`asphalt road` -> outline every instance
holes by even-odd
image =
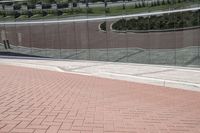
[[[92,48],[96,49],[105,48],[118,48],[133,47],[149,49],[166,49],[181,48],[189,46],[196,46],[200,45],[200,36],[199,38],[200,29],[187,30],[181,31],[168,32],[140,33],[118,33],[108,30],[107,32],[103,32],[98,29],[99,24],[103,22],[103,20],[99,21],[83,22],[63,23],[57,24],[58,23],[44,24],[40,24],[18,25],[1,25],[0,29],[1,33],[1,43],[2,41],[2,30],[6,31],[6,37],[10,42],[12,44],[19,46],[32,47],[41,48],[45,48],[60,49],[58,48],[67,49],[83,49]],[[113,21],[108,21],[107,30],[112,22]]]

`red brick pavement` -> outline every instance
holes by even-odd
[[[49,71],[34,69],[19,67],[0,65],[0,133],[12,132],[15,133],[76,133],[138,133],[200,133],[200,93],[196,92],[160,87],[159,86],[147,85],[122,81],[70,74]]]

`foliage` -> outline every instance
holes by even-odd
[[[73,2],[72,5],[73,7],[77,7],[77,3],[75,2]]]
[[[33,4],[28,4],[27,7],[29,9],[35,9],[37,7]]]
[[[93,12],[92,8],[87,8],[87,13],[93,13]]]
[[[19,4],[15,4],[13,7],[14,10],[18,10],[21,9],[21,5]]]
[[[110,13],[110,8],[106,8],[105,11],[105,13]]]
[[[104,23],[100,24],[100,29],[104,31],[106,31],[106,22],[102,22]]]
[[[69,6],[69,4],[67,3],[60,3],[58,4],[57,5],[58,10],[59,9],[64,8],[68,8]]]
[[[173,8],[180,8],[185,7],[191,5],[193,5],[198,2],[195,0],[195,2],[191,4],[192,3],[186,0],[173,0],[173,3],[172,0],[155,0],[150,3],[143,0],[139,1],[132,5],[127,5],[112,7],[113,6],[101,7],[89,7],[85,8],[79,7],[77,2],[81,0],[29,0],[27,6],[28,9],[25,14],[23,10],[19,10],[21,6],[22,3],[15,3],[15,9],[22,15],[26,14],[27,16],[31,17],[38,14],[42,16],[44,16],[50,14],[51,18],[65,14],[65,17],[69,16],[73,14],[81,15],[86,13],[94,15],[102,15],[106,13],[106,14],[113,15],[119,15],[124,13],[124,11],[128,14],[133,13],[146,12],[147,10],[151,12],[157,10],[164,10],[169,9],[170,5],[168,4],[178,3],[173,5]],[[1,16],[6,17],[7,15],[12,17],[13,18],[14,18],[16,13],[13,11],[1,11]],[[172,22],[166,22],[166,20],[161,19],[163,20],[159,23],[162,28],[166,28],[166,24],[168,25],[172,25]],[[42,13],[42,10],[38,11],[40,9],[34,9],[36,8],[35,4],[38,3],[42,3],[42,7],[43,11]],[[52,9],[50,3],[54,3],[52,2],[56,2],[58,10],[56,9]],[[140,24],[139,22],[138,26],[142,29],[146,29],[147,25],[148,24]],[[183,25],[187,22],[183,21],[179,21],[176,25]],[[149,26],[148,28],[159,28],[155,25],[153,26]],[[151,20],[151,23],[156,23],[155,20]],[[195,21],[191,24],[196,25],[197,21]],[[71,6],[76,8],[69,8],[69,2]],[[131,27],[133,26],[127,25],[127,27]],[[90,2],[92,1],[90,0],[86,0]],[[106,0],[108,2],[112,0]],[[153,6],[150,9],[149,6]],[[140,20],[146,22],[145,19],[144,20]],[[128,20],[127,23],[131,23]],[[28,10],[29,13],[27,13]],[[2,20],[4,20],[3,17]],[[116,1],[118,0],[113,0]]]
[[[51,4],[42,4],[42,9],[50,9],[51,8]]]
[[[165,14],[161,16],[156,16],[142,17],[127,19],[121,19],[116,22],[112,25],[112,28],[116,30],[155,30],[161,30],[179,28],[185,28],[189,27],[200,26],[200,20],[199,22],[200,14],[200,10],[193,12],[192,11],[182,12],[177,13]]]

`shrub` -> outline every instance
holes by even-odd
[[[36,7],[34,4],[30,4],[26,6],[28,7],[26,8],[31,9],[35,9]]]
[[[71,8],[68,13],[71,15],[74,13],[74,9],[72,8]]]
[[[106,8],[105,11],[105,13],[110,13],[110,8]]]
[[[51,4],[42,4],[42,9],[50,9],[51,8]]]
[[[33,16],[33,13],[30,11],[28,11],[27,14],[29,18]]]
[[[13,7],[14,10],[20,10],[21,9],[21,5],[19,4],[15,4]]]
[[[157,4],[155,5],[159,6],[160,4],[160,0],[157,0]]]
[[[18,18],[21,14],[19,12],[15,11],[14,12],[14,18]]]
[[[125,8],[125,4],[123,4],[123,10],[125,10],[126,6]]]
[[[126,30],[127,29],[126,26],[126,20],[125,19],[121,19],[112,25],[113,29],[120,30]]]
[[[92,8],[87,8],[87,13],[93,13],[93,12]]]
[[[36,9],[38,10],[34,10],[31,12],[35,15],[36,14],[42,14],[42,10],[40,9]]]
[[[63,13],[61,10],[57,10],[57,16],[61,16]]]
[[[136,8],[138,8],[138,4],[136,2],[135,7]]]
[[[0,16],[1,16],[5,17],[6,16],[6,12],[4,11],[0,11]]]
[[[74,9],[74,13],[78,14],[83,13],[83,10],[80,8],[76,8],[78,9]]]
[[[33,14],[35,15],[31,16],[31,19],[40,18],[43,16],[40,14]]]
[[[104,31],[106,31],[106,22],[102,22],[104,23],[100,24],[100,29]]]
[[[21,15],[16,19],[20,19],[18,20],[23,19],[27,19],[29,17],[26,15]]]
[[[62,12],[65,13],[69,13],[69,9],[62,9]]]
[[[47,11],[42,11],[42,16],[47,16],[48,15]]]
[[[165,5],[165,0],[162,0],[162,5]]]
[[[72,5],[73,7],[77,7],[77,3],[75,2],[73,2]]]
[[[140,9],[142,6],[142,4],[140,2],[138,6]]]
[[[14,14],[14,12],[12,11],[5,11],[5,17],[8,16],[13,16]]]
[[[158,16],[142,17],[138,17],[136,20],[135,18],[127,20],[123,19],[118,20],[118,21],[113,24],[113,29],[118,30],[149,30],[147,29],[154,30],[160,30],[169,29],[180,28],[184,28],[196,26],[200,26],[199,17],[199,11],[191,12],[192,11],[188,11],[186,12],[179,13],[163,14],[162,16]]]
[[[69,6],[69,4],[67,3],[60,3],[58,4],[57,5],[58,10],[59,9],[64,8],[68,8]]]
[[[45,11],[49,14],[55,14],[57,12],[54,12],[58,10],[56,10],[50,9]]]
[[[146,6],[144,0],[142,3],[142,7],[145,7]]]

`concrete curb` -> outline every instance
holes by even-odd
[[[182,72],[188,73],[193,72],[193,73],[200,72],[199,68],[178,67],[167,66],[157,65],[136,64],[132,63],[116,63],[96,61],[81,61],[75,60],[77,61],[71,60],[57,60],[55,61],[60,61],[60,63],[73,62],[80,64],[89,62],[87,63],[99,64],[100,67],[92,67],[92,65],[88,65],[90,68],[86,70],[81,68],[81,67],[77,69],[64,69],[65,65],[61,66],[57,65],[50,65],[53,62],[50,61],[54,61],[56,60],[35,58],[30,57],[26,58],[22,58],[16,57],[18,58],[11,57],[13,58],[9,58],[3,57],[5,58],[0,58],[0,60],[2,60],[0,64],[18,66],[32,68],[60,72],[77,74],[91,76],[105,78],[111,79],[122,80],[131,82],[135,82],[147,84],[155,85],[174,88],[187,90],[194,91],[199,91],[200,93],[200,83],[195,82],[191,81],[191,82],[187,81],[172,79],[167,79],[156,77],[150,77],[142,75],[134,75],[123,73],[123,71],[120,73],[112,72],[108,70],[105,71],[106,67],[102,69],[102,66],[114,65],[123,67],[123,65],[138,66],[145,66],[162,68],[171,69],[177,69]],[[45,61],[45,63],[40,63],[41,60]],[[20,62],[16,60],[21,59]],[[48,63],[48,62],[52,62],[49,65]],[[33,62],[30,61],[35,61]]]

